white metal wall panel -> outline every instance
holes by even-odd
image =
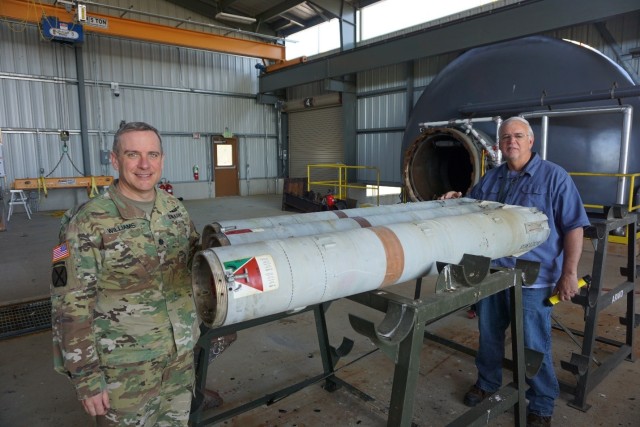
[[[118,83],[124,85],[139,85],[181,89],[191,91],[195,90],[242,94],[252,94],[257,92],[258,84],[257,79],[258,71],[254,68],[259,59],[224,54],[213,52],[147,43],[131,40],[118,39],[93,35],[87,36],[86,50],[91,52],[85,59],[85,71],[87,79]]]
[[[240,166],[240,178],[248,180],[257,179],[272,178],[277,176],[277,164],[269,160],[277,157],[277,138],[252,137],[250,138],[240,138],[239,142]]]
[[[18,133],[8,132],[3,134],[3,152],[8,182],[10,183],[16,178],[36,178],[40,176],[62,177],[75,176],[79,175],[75,168],[83,171],[82,155],[79,135],[71,135],[67,145],[68,156],[64,154],[64,144],[60,141],[59,134],[45,133]]]
[[[0,22],[0,40],[4,41],[0,45],[0,72],[6,72],[37,76],[50,76],[76,78],[74,49],[68,46],[42,41],[36,25],[18,23]]]
[[[191,167],[198,161],[203,175],[210,169],[210,157],[204,150],[203,143],[190,143],[193,133],[200,133],[203,142],[212,134],[221,134],[227,129],[237,135],[265,140],[276,140],[276,112],[274,106],[258,104],[255,99],[258,85],[255,64],[257,59],[93,35],[88,36],[83,46],[89,140],[89,160],[92,174],[113,174],[109,166],[100,165],[100,149],[110,149],[114,133],[121,121],[146,121],[158,128],[167,139],[166,171],[172,181],[192,180]],[[57,161],[59,154],[50,151],[44,141],[36,143],[37,133],[56,132],[51,137],[54,142],[58,141],[57,130],[64,129],[71,131],[70,151],[80,169],[83,164],[80,147],[73,148],[80,131],[75,56],[73,47],[39,40],[37,27],[32,25],[19,26],[22,32],[16,32],[3,23],[0,27],[0,92],[0,128],[24,132],[20,138],[11,137],[7,151],[16,154],[17,162],[8,167],[8,181],[28,176],[38,176],[40,167],[50,170],[49,160],[35,161],[39,152]],[[249,156],[249,162],[258,161],[258,166],[250,165],[257,174],[277,176],[277,156],[274,149],[269,148],[265,157],[257,154]],[[119,84],[119,96],[115,97],[111,89],[111,82]],[[71,169],[63,169],[61,176],[78,175]],[[171,138],[181,140],[174,143]]]
[[[406,93],[391,93],[383,95],[367,97],[358,99],[357,115],[358,117],[357,126],[358,130],[375,129],[404,126],[406,122]]]
[[[357,136],[357,159],[358,165],[367,166],[377,166],[380,172],[380,181],[389,184],[401,184],[401,170],[402,142],[403,132],[393,132],[391,133],[361,134]],[[361,180],[375,182],[376,177],[373,171],[364,171],[358,171],[358,179]]]
[[[426,87],[438,74],[445,67],[459,55],[456,53],[451,53],[447,54],[439,55],[433,57],[425,58],[415,61],[414,68],[414,87]]]
[[[342,115],[342,107],[334,107],[290,113],[289,118],[289,132],[290,136],[289,147],[289,177],[307,177],[307,164],[332,163],[344,163],[344,149]]]
[[[165,161],[163,175],[170,181],[174,182],[193,181],[193,166],[198,165],[201,175],[201,180],[206,179],[205,173],[210,155],[210,139],[202,136],[198,139],[195,139],[191,136],[163,136],[163,148],[165,155]]]
[[[393,65],[358,73],[358,93],[406,86],[406,64],[396,64]]]

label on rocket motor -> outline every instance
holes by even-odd
[[[224,233],[225,235],[240,234],[256,232],[261,232],[265,230],[261,228],[257,228],[255,229],[240,229],[225,231]]]
[[[224,262],[225,271],[232,270],[234,278],[234,285],[232,294],[234,298],[240,298],[259,293],[272,291],[278,289],[279,285],[276,267],[273,258],[269,255],[255,256],[257,257],[246,258]]]

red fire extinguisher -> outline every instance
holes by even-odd
[[[173,187],[168,180],[165,185],[165,191],[170,194],[173,195]]]
[[[334,209],[335,205],[335,199],[331,190],[329,190],[327,195],[326,196],[326,204],[328,208],[329,209]]]
[[[197,165],[194,165],[193,168],[193,176],[195,181],[198,181],[199,179],[199,169]]]
[[[162,178],[160,181],[159,186],[160,189],[166,191],[166,179]]]

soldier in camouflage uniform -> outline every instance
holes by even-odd
[[[66,215],[61,232],[61,244],[54,249],[52,281],[52,319],[55,369],[70,378],[87,413],[96,415],[99,426],[187,426],[194,378],[193,363],[193,348],[199,336],[198,322],[192,298],[190,268],[199,237],[184,206],[174,197],[155,188],[161,177],[164,157],[160,137],[156,129],[144,123],[124,124],[115,135],[111,160],[113,166],[119,173],[119,178],[105,193]]]

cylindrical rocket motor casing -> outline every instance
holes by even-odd
[[[434,209],[447,206],[457,206],[475,202],[475,199],[463,198],[458,199],[438,200],[431,201],[404,203],[399,204],[341,210],[334,210],[317,212],[254,218],[239,220],[229,220],[214,222],[205,226],[203,233],[203,237],[210,232],[216,232],[235,233],[250,229],[269,228],[291,224],[330,220],[353,217],[385,214],[394,212],[409,211],[427,209]]]
[[[315,235],[390,224],[424,220],[447,216],[451,216],[502,208],[504,204],[498,202],[467,199],[461,199],[461,203],[441,205],[436,202],[429,202],[430,209],[425,209],[406,211],[393,211],[386,213],[371,214],[340,219],[324,220],[284,225],[269,228],[245,229],[239,233],[235,231],[216,233],[211,229],[203,233],[202,241],[203,249],[222,246],[253,243],[260,241]]]
[[[550,233],[546,215],[534,208],[510,207],[501,209],[415,222],[351,230],[343,232],[267,241],[208,249],[198,253],[194,261],[193,274],[194,297],[199,315],[207,327],[215,327],[233,324],[274,314],[301,309],[308,306],[403,282],[436,273],[436,262],[459,263],[464,254],[485,256],[493,259],[525,253],[545,241]]]

